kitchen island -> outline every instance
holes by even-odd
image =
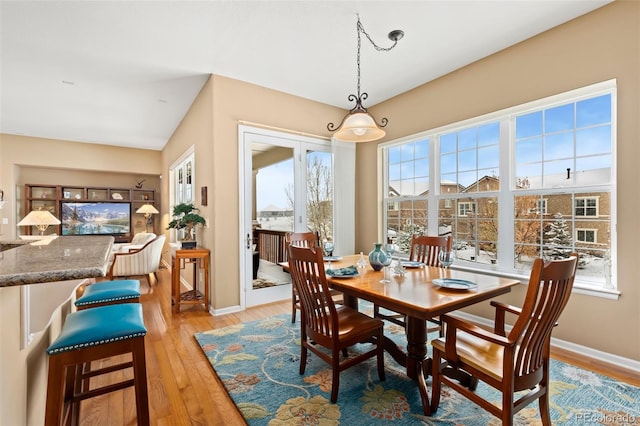
[[[104,277],[108,271],[109,257],[114,240],[112,236],[62,236],[38,240],[0,240],[0,334],[2,338],[0,345],[0,424],[14,425],[43,424],[44,420],[48,359],[45,348],[58,336],[67,315],[74,310],[76,287],[92,282],[92,278]]]
[[[80,279],[106,276],[109,256],[114,240],[113,236],[60,236],[53,239],[49,238],[21,244],[14,242],[0,242],[5,246],[12,246],[8,250],[0,251],[0,287]]]

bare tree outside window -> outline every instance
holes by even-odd
[[[331,165],[323,161],[317,156],[308,156],[307,175],[307,200],[306,198],[307,230],[310,232],[317,232],[321,242],[333,236],[333,195],[332,174]],[[288,185],[285,190],[290,209],[293,210],[294,204],[293,185]]]

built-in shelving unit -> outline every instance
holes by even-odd
[[[155,189],[129,188],[94,187],[65,186],[59,185],[25,184],[25,215],[32,210],[47,210],[62,221],[62,207],[68,203],[105,203],[105,208],[110,205],[125,204],[129,205],[129,232],[115,234],[117,243],[129,241],[137,232],[156,232],[155,218],[152,214],[148,227],[144,215],[135,213],[143,204],[150,204],[158,209]],[[55,226],[49,226],[45,233],[63,235],[63,225]],[[23,232],[28,235],[38,231],[26,226]]]

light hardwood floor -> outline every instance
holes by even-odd
[[[202,307],[183,307],[181,314],[172,314],[170,302],[170,273],[166,268],[159,272],[159,282],[153,282],[150,288],[145,279],[141,280],[143,312],[148,333],[146,337],[146,354],[151,423],[155,425],[241,425],[245,423],[193,337],[194,333],[291,312],[290,300],[248,309],[243,312],[214,317],[206,313]],[[132,387],[119,391],[83,402],[81,413],[81,425],[136,425],[135,400]],[[554,351],[555,358],[640,386],[640,375],[590,359],[559,351]],[[108,380],[121,379],[113,376]]]

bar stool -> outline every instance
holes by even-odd
[[[75,301],[75,305],[78,310],[114,304],[125,303],[136,303],[140,301],[140,284],[139,280],[133,279],[117,280],[105,281],[92,284],[85,287],[83,295]]]
[[[128,387],[134,386],[135,390],[137,419],[138,425],[149,425],[149,411],[144,338],[147,332],[143,322],[142,307],[139,303],[124,303],[81,310],[68,315],[59,336],[47,349],[49,356],[49,365],[45,420],[45,425],[61,425],[69,415],[72,424],[78,424],[80,401]],[[133,367],[133,379],[127,380],[90,390],[81,384],[89,378],[124,369]],[[83,373],[81,366],[92,362],[124,354],[131,354],[133,360]]]

